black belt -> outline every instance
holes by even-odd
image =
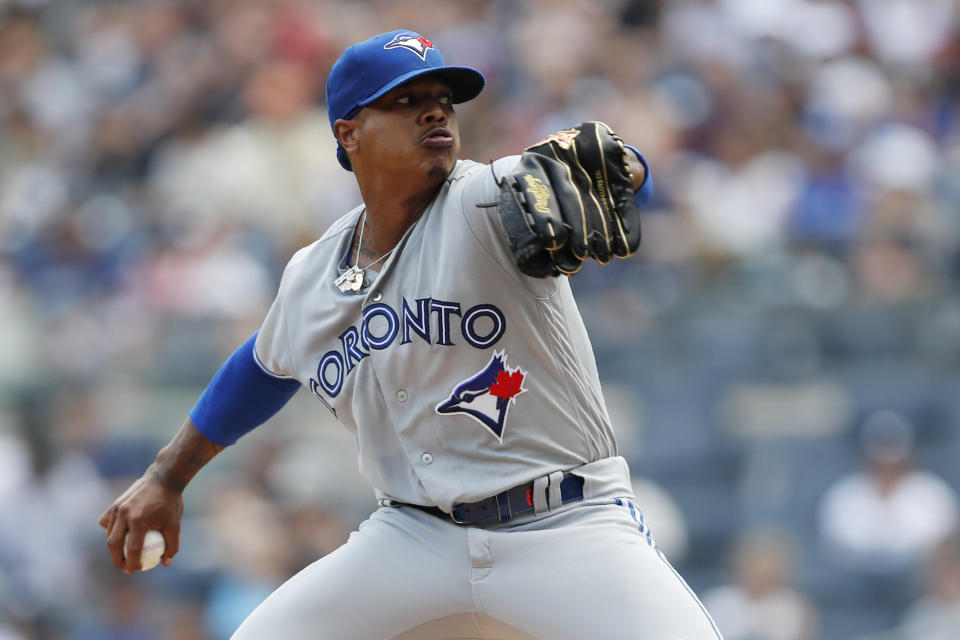
[[[428,506],[399,502],[391,502],[397,506],[411,506],[444,519],[450,518],[456,524],[474,524],[490,521],[506,521],[517,515],[534,511],[534,501],[533,497],[534,483],[530,482],[505,491],[486,499],[470,503],[459,503],[454,505],[452,511],[448,513],[435,506]],[[560,487],[561,503],[583,500],[583,477],[571,474],[564,474]]]

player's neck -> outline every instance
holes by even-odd
[[[424,185],[418,189],[411,189],[409,184],[406,189],[393,189],[375,188],[371,185],[360,184],[360,190],[366,208],[367,222],[362,243],[375,252],[386,252],[393,248],[405,233],[422,215],[435,196],[443,180]]]

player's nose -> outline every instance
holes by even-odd
[[[448,115],[442,103],[438,100],[431,100],[421,114],[420,119],[420,124],[442,124],[447,121]]]

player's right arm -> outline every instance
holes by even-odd
[[[289,355],[282,347],[288,344],[283,309],[289,286],[290,267],[299,263],[307,251],[301,250],[291,258],[281,280],[278,293],[259,331],[242,344],[222,365],[206,388],[177,434],[158,454],[154,462],[101,516],[100,523],[106,530],[108,548],[114,565],[129,573],[140,569],[139,557],[146,531],[156,529],[163,534],[166,548],[161,562],[167,567],[179,548],[180,519],[183,511],[182,493],[195,474],[221,451],[277,413],[301,387],[301,383],[293,376],[287,363]],[[129,531],[128,558],[123,555],[124,539]]]
[[[265,369],[257,357],[255,347],[259,331],[237,349],[218,371],[194,407],[184,424],[168,445],[161,449],[153,463],[101,516],[100,523],[106,530],[108,548],[114,565],[129,573],[140,569],[140,553],[145,532],[154,528],[163,534],[166,549],[161,561],[167,567],[179,548],[180,521],[183,511],[182,493],[195,474],[221,451],[245,434],[265,422],[282,408],[301,386],[294,378],[281,377]],[[123,556],[124,541],[129,531],[128,557]]]
[[[180,523],[183,510],[182,493],[195,474],[226,447],[211,440],[201,433],[188,417],[174,438],[159,451],[154,462],[146,470],[102,515],[99,522],[106,530],[107,545],[114,565],[130,574],[140,568],[140,552],[144,535],[150,528],[162,532],[165,542],[165,551],[161,562],[168,567],[179,546]],[[130,537],[128,547],[129,557],[125,558],[123,553],[124,539],[129,531]]]

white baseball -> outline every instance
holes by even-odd
[[[141,564],[141,571],[149,570],[158,565],[165,551],[165,541],[160,531],[151,529],[147,531],[144,537],[143,545],[140,556]],[[127,541],[130,533],[125,536],[124,547],[124,557],[127,557]]]

